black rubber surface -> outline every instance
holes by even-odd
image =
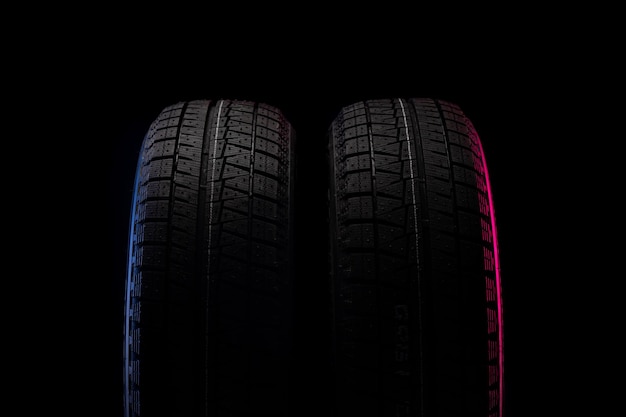
[[[164,109],[149,128],[140,151],[131,220],[126,306],[124,352],[125,416],[285,416],[288,407],[292,314],[294,131],[279,109],[262,103],[229,100],[181,102]]]
[[[494,219],[484,157],[479,139],[471,122],[454,103],[418,98],[377,100],[354,103],[342,109],[329,130],[331,269],[335,416],[384,417],[432,417],[500,416],[502,392],[502,315]]]

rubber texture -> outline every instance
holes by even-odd
[[[503,366],[502,297],[493,201],[481,142],[469,118],[453,103],[427,98],[373,100],[355,103],[342,109],[329,129],[331,270],[332,306],[332,337],[335,416],[386,417],[421,417],[502,416]]]
[[[153,122],[144,139],[139,156],[131,217],[124,333],[124,398],[126,416],[285,416],[287,412],[290,373],[293,248],[294,129],[278,108],[262,103],[232,100],[180,102],[164,109]]]

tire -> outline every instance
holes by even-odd
[[[440,100],[418,98],[364,101],[344,107],[329,128],[330,188],[330,209],[333,369],[336,416],[417,417],[502,416],[503,398],[503,362],[502,303],[498,251],[493,203],[482,145],[472,123],[457,105]]]
[[[280,110],[267,104],[232,100],[182,102],[163,109],[146,133],[139,156],[131,217],[124,333],[124,400],[126,416],[284,416],[287,412],[290,373],[293,246],[294,131]]]

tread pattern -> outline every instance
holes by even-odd
[[[494,219],[483,154],[479,139],[471,123],[458,106],[447,101],[417,99],[370,100],[344,107],[331,126],[329,133],[331,164],[331,267],[333,307],[333,340],[336,395],[336,415],[411,417],[501,416],[502,380],[502,315]]]
[[[165,108],[152,124],[144,140],[139,159],[131,221],[125,333],[125,404],[127,417],[163,415],[260,416],[284,416],[287,402],[290,341],[293,211],[293,129],[280,110],[266,104],[232,100],[210,101],[199,100],[179,103]]]

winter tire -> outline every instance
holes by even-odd
[[[452,103],[428,98],[359,101],[343,108],[329,128],[331,269],[335,416],[383,417],[448,417],[469,416],[502,417],[503,403],[503,325],[500,273],[493,200],[482,145],[471,121],[458,106]]]
[[[147,132],[139,154],[131,216],[124,326],[124,400],[126,417],[151,416],[286,416],[288,403],[292,293],[293,243],[294,131],[280,110],[267,104],[233,100],[201,101],[179,102],[162,110]]]

